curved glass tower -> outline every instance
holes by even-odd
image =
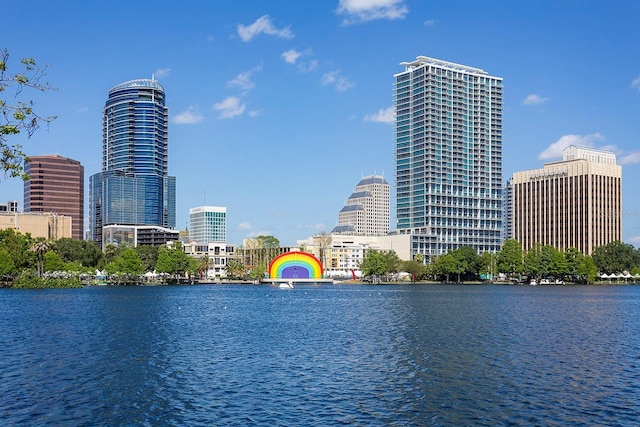
[[[90,181],[90,231],[92,240],[102,245],[102,226],[113,224],[126,225],[150,225],[175,228],[175,177],[168,176],[168,110],[165,104],[165,93],[163,88],[155,79],[140,79],[121,83],[110,90],[104,107],[103,122],[102,172],[92,175]]]

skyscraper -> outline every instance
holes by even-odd
[[[501,241],[502,213],[502,78],[491,76],[483,70],[427,57],[420,56],[414,61],[401,63],[405,70],[395,75],[395,93],[396,131],[395,142],[397,193],[397,233],[415,235],[412,245],[426,258],[465,246],[471,246],[479,252],[499,250]]]
[[[115,224],[122,225],[150,225],[171,228],[175,227],[175,177],[168,176],[168,109],[165,105],[165,93],[163,88],[155,79],[140,79],[121,83],[110,90],[104,107],[103,122],[102,172],[93,175],[90,180],[90,236],[101,246],[103,238],[102,232],[103,226]]]
[[[390,186],[383,176],[377,175],[372,175],[367,177],[362,178],[356,186],[354,191],[347,200],[345,205],[339,213],[338,224],[332,231],[332,233],[352,235],[373,236],[386,235],[390,229]]]
[[[226,207],[202,206],[201,207],[191,208],[189,214],[190,214],[189,237],[192,241],[205,245],[211,243],[226,243]]]
[[[44,212],[56,215],[68,216],[72,218],[71,233],[72,238],[82,240],[84,225],[84,168],[79,161],[57,155],[46,155],[42,156],[30,156],[25,165],[25,173],[31,178],[24,182],[24,212]]]
[[[622,220],[621,181],[622,173],[621,166],[617,165],[615,154],[611,152],[583,147],[569,146],[563,150],[563,160],[545,164],[543,168],[525,171],[515,172],[509,182],[512,197],[508,211],[508,220],[512,225],[511,237],[519,241],[526,251],[538,243],[542,245],[550,245],[560,250],[565,250],[573,246],[584,254],[591,254],[595,248],[621,239],[621,226]]]

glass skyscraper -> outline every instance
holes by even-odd
[[[176,220],[175,213],[175,177],[168,176],[168,109],[165,105],[165,93],[163,88],[155,79],[140,79],[121,83],[110,90],[104,107],[103,121],[102,171],[90,177],[90,237],[100,245],[102,244],[102,227],[108,225],[150,225],[174,228]]]
[[[394,91],[396,119],[395,135],[397,226],[396,234],[412,234],[412,253],[422,253],[426,259],[465,246],[471,246],[479,252],[494,252],[500,249],[502,222],[502,78],[491,76],[483,70],[427,57],[420,56],[414,61],[401,63],[405,70],[395,75]]]

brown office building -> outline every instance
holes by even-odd
[[[29,157],[29,162],[25,163],[25,171],[31,178],[24,183],[24,212],[45,212],[72,217],[72,229],[71,236],[75,239],[83,239],[84,217],[84,168],[78,161],[57,155],[46,155]]]
[[[621,166],[617,165],[615,155],[610,152],[588,148],[569,146],[563,152],[563,160],[545,164],[544,168],[514,173],[509,183],[511,199],[508,208],[508,221],[511,225],[508,236],[520,242],[524,250],[528,250],[536,244],[551,245],[562,251],[573,246],[584,254],[591,254],[595,248],[621,239],[621,175]]]

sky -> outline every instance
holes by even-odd
[[[623,171],[623,241],[640,246],[640,115],[640,33],[637,29],[640,1],[429,1],[422,0],[206,1],[21,1],[2,4],[4,19],[0,31],[0,47],[9,49],[9,70],[16,70],[22,57],[32,57],[46,68],[46,79],[56,90],[43,93],[21,93],[35,101],[35,110],[42,115],[57,115],[57,119],[28,139],[21,134],[8,142],[21,144],[28,155],[57,154],[79,160],[85,167],[85,214],[88,218],[89,176],[101,171],[102,111],[110,89],[121,82],[154,76],[165,88],[169,117],[169,172],[177,181],[176,229],[188,228],[189,208],[206,205],[227,207],[227,243],[240,245],[244,238],[266,235],[275,236],[283,246],[295,246],[297,241],[334,228],[339,212],[363,175],[383,174],[392,186],[392,230],[395,226],[393,95],[394,74],[404,71],[400,63],[426,56],[479,68],[503,79],[503,180],[517,171],[539,168],[546,162],[560,160],[562,148],[571,144],[613,150]],[[16,199],[23,208],[23,181],[0,176],[0,203]]]

